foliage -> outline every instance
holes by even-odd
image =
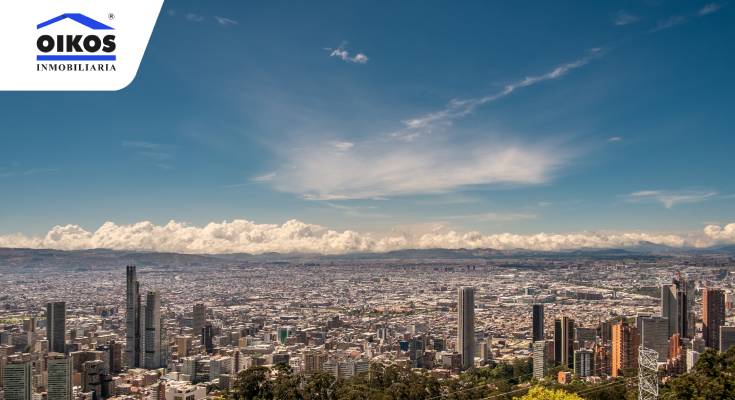
[[[710,349],[701,354],[693,370],[689,373],[670,380],[661,392],[661,399],[735,399],[735,346],[723,354]]]
[[[573,393],[570,393],[560,389],[552,390],[554,389],[548,389],[541,387],[537,386],[530,389],[526,395],[516,399],[523,400],[583,400],[581,397]]]

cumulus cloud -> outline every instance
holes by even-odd
[[[368,63],[369,59],[366,55],[362,53],[358,53],[354,56],[350,56],[350,53],[345,49],[346,43],[344,43],[336,48],[326,48],[324,49],[330,52],[329,57],[336,57],[346,62],[351,63],[363,64]]]
[[[282,224],[259,224],[245,219],[212,223],[199,227],[173,221],[161,226],[148,221],[123,226],[107,221],[95,231],[88,231],[77,225],[55,226],[45,236],[29,236],[18,234],[0,235],[0,247],[13,248],[45,248],[65,250],[75,250],[101,248],[119,250],[133,250],[209,254],[244,252],[257,254],[268,252],[302,252],[326,254],[339,254],[355,252],[382,252],[401,249],[456,248],[490,248],[503,250],[520,249],[551,251],[585,248],[616,248],[632,246],[645,242],[675,247],[692,246],[702,247],[717,243],[735,243],[735,222],[725,226],[709,225],[699,237],[677,235],[634,232],[628,233],[609,233],[587,232],[564,234],[550,234],[544,233],[520,235],[510,233],[492,234],[433,230],[428,233],[397,233],[380,237],[349,230],[338,231],[296,220],[290,220]]]
[[[714,225],[715,224],[708,225],[704,228],[704,232],[708,239],[710,239],[718,243],[735,243],[735,223],[731,223],[724,226]]]
[[[719,193],[711,191],[676,191],[654,190],[644,190],[631,193],[625,196],[628,201],[632,202],[651,201],[655,201],[659,202],[667,208],[672,208],[679,204],[703,202],[714,197]]]

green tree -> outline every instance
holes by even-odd
[[[579,396],[575,394],[567,392],[560,389],[548,389],[541,387],[537,386],[532,388],[523,396],[515,399],[524,400],[584,400]]]
[[[329,400],[334,399],[333,395],[336,379],[329,373],[322,371],[318,371],[307,378],[304,384],[303,394],[303,398],[307,400]]]
[[[275,374],[275,378],[273,381],[273,395],[276,400],[301,400],[304,398],[301,389],[301,385],[303,378],[301,375],[295,374],[290,366],[286,364],[278,364],[272,369]]]
[[[726,353],[718,353],[714,350],[709,349],[702,354],[691,372],[669,381],[662,392],[661,399],[735,399],[735,348],[730,348]]]
[[[237,400],[269,400],[273,399],[273,391],[272,384],[270,380],[270,369],[260,366],[255,366],[240,372],[238,375],[231,393],[232,397]]]

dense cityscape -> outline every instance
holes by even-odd
[[[666,255],[574,253],[560,256],[511,255],[464,258],[277,258],[171,256],[146,265],[66,265],[62,258],[35,256],[26,269],[15,266],[25,259],[5,257],[0,294],[0,371],[3,400],[138,399],[195,400],[232,395],[243,373],[262,366],[272,371],[287,365],[290,373],[306,377],[325,373],[340,381],[371,373],[371,365],[398,366],[445,381],[500,364],[526,363],[531,371],[521,381],[554,382],[561,385],[579,381],[594,383],[640,380],[642,351],[653,357],[655,385],[692,370],[705,348],[723,352],[734,345],[732,257],[727,255]]]

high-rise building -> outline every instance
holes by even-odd
[[[562,363],[562,321],[559,319],[554,319],[554,361],[555,365],[561,365]]]
[[[639,336],[636,327],[631,325],[623,321],[613,325],[612,332],[611,376],[615,377],[622,376],[625,370],[638,368],[638,358]]]
[[[669,331],[669,323],[668,318],[659,316],[650,316],[648,317],[643,317],[639,319],[639,331],[641,339],[640,340],[642,346],[654,350],[658,352],[658,362],[666,362],[668,356],[669,344],[668,329]]]
[[[532,342],[540,341],[544,339],[544,308],[543,304],[533,304],[532,329]]]
[[[49,353],[48,358],[47,400],[72,400],[72,361],[70,357],[60,353]]]
[[[82,364],[82,372],[81,376],[82,390],[84,393],[93,392],[96,396],[97,399],[102,398],[102,382],[105,371],[104,370],[104,364],[102,360],[95,360],[91,361],[87,361]]]
[[[192,328],[193,334],[201,340],[202,329],[206,321],[206,306],[202,303],[198,303],[193,306],[192,321]]]
[[[462,357],[461,366],[463,370],[472,367],[474,363],[474,297],[474,287],[462,287],[458,289],[458,333],[457,348]]]
[[[735,326],[721,326],[719,332],[719,352],[725,352],[735,345]]]
[[[65,302],[49,302],[46,306],[47,339],[49,344],[49,352],[66,353],[65,340],[65,332],[66,334],[65,319],[66,309]]]
[[[574,355],[573,370],[576,376],[581,378],[591,376],[595,374],[594,359],[594,354],[592,350],[584,349],[581,349],[574,351]]]
[[[212,354],[214,352],[213,337],[213,327],[211,323],[206,323],[202,329],[202,342],[208,354]]]
[[[149,291],[146,296],[145,319],[145,361],[144,366],[148,369],[155,369],[162,366],[161,353],[161,317],[160,310],[161,306],[160,295],[154,291]]]
[[[11,362],[5,365],[3,377],[4,400],[31,400],[32,396],[31,375],[31,361],[17,361],[15,362]]]
[[[126,330],[125,361],[127,366],[132,368],[141,366],[142,349],[141,344],[142,340],[141,335],[143,328],[141,322],[141,308],[140,287],[135,266],[126,266]]]
[[[538,380],[543,379],[547,375],[548,371],[548,346],[547,341],[543,340],[538,341],[533,341],[533,377]]]
[[[702,326],[703,338],[705,342],[705,346],[709,348],[719,348],[719,341],[720,327],[724,325],[725,313],[725,309],[724,292],[720,289],[707,288],[703,291],[702,302]]]
[[[692,282],[689,282],[677,273],[671,284],[662,285],[661,290],[661,315],[669,319],[669,337],[679,332],[681,338],[690,338],[694,336],[694,316],[693,312],[694,302],[694,286]]]
[[[570,369],[573,368],[574,340],[575,325],[574,320],[567,316],[563,316],[561,322],[561,365],[565,366]]]

